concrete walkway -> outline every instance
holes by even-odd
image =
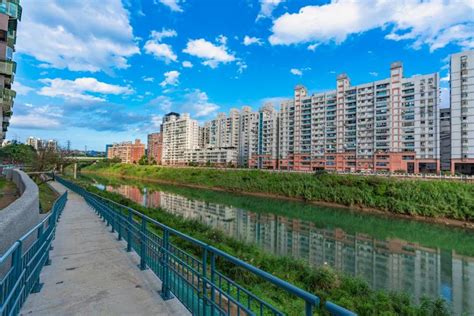
[[[116,240],[116,234],[111,234],[105,225],[81,197],[69,190],[68,200],[57,228],[56,238],[53,242],[54,250],[50,252],[52,265],[44,267],[41,276],[44,286],[39,293],[30,295],[21,311],[22,315],[30,314],[35,315],[189,315],[186,309],[175,299],[164,302],[159,295],[158,291],[161,287],[160,282],[150,270],[140,271],[137,265],[140,261],[135,253],[128,253],[124,250],[125,244]],[[52,186],[62,193],[66,188],[55,181]]]

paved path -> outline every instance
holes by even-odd
[[[41,276],[41,281],[45,283],[40,293],[30,295],[21,311],[22,316],[28,314],[37,315],[185,315],[189,314],[181,304],[175,299],[164,302],[157,291],[161,288],[159,281],[150,270],[140,271],[137,265],[139,261],[135,254],[125,252],[124,243],[117,241],[115,234],[111,234],[105,225],[80,196],[69,191],[68,200],[57,229],[56,238],[53,242],[54,250],[50,252],[52,265],[44,267]],[[65,187],[55,181],[52,185],[60,192],[65,192]]]

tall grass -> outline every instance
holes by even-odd
[[[120,164],[103,164],[99,163],[84,169],[95,173],[134,177],[145,179],[169,181],[178,184],[197,185],[210,188],[218,188],[233,192],[251,192],[266,193],[312,201],[319,201],[335,203],[347,206],[355,206],[376,209],[392,213],[428,217],[438,217],[469,221],[474,221],[474,184],[436,180],[429,181],[423,180],[402,180],[371,176],[364,177],[360,176],[324,174],[275,173],[258,170],[231,170],[180,168],[174,168],[155,166],[144,166]]]

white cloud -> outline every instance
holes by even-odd
[[[267,18],[272,16],[272,13],[275,8],[281,3],[285,1],[286,0],[260,0],[260,11],[257,17],[257,20],[263,18]]]
[[[189,61],[183,61],[182,64],[183,67],[186,68],[192,68],[193,66],[193,64]]]
[[[290,69],[290,73],[294,74],[292,75],[302,76],[304,71],[308,71],[312,69],[310,67],[306,67],[304,68],[299,68],[301,69],[294,68]]]
[[[58,78],[54,79],[45,79],[39,80],[47,86],[42,87],[38,93],[38,94],[51,97],[60,97],[66,99],[74,99],[88,101],[105,101],[105,98],[101,96],[97,96],[97,94],[102,95],[109,95],[130,94],[134,91],[129,87],[109,84],[101,82],[94,78],[88,77],[78,78],[74,80],[66,80]]]
[[[222,38],[220,41],[220,46],[215,45],[212,43],[203,39],[196,39],[194,40],[189,40],[186,47],[183,51],[184,52],[190,55],[203,59],[203,64],[208,66],[212,68],[216,68],[220,63],[225,63],[234,62],[236,59],[232,53],[227,51],[226,45],[222,43]]]
[[[274,21],[272,28],[272,34],[269,38],[271,45],[287,45],[301,43],[311,43],[315,44],[332,42],[341,43],[350,35],[362,33],[372,29],[381,28],[388,31],[387,39],[396,41],[409,40],[413,49],[419,49],[425,44],[429,46],[432,51],[452,43],[464,48],[474,48],[474,22],[472,18],[472,13],[474,9],[474,2],[470,0],[444,1],[436,0],[429,1],[413,0],[386,1],[382,0],[370,0],[357,2],[350,0],[333,0],[330,4],[307,6],[300,9],[298,13],[286,13]]]
[[[219,106],[209,101],[209,99],[206,93],[198,89],[196,89],[190,92],[185,95],[185,102],[182,107],[182,110],[185,111],[191,112],[192,116],[199,118],[206,117],[210,115],[215,113],[219,108]]]
[[[250,37],[246,35],[244,38],[243,44],[246,46],[248,46],[254,44],[262,46],[261,45],[263,44],[260,38],[254,37]]]
[[[293,68],[290,70],[290,73],[294,74],[292,75],[302,76],[302,74],[303,74],[301,70]]]
[[[314,44],[308,45],[307,49],[311,51],[315,51],[316,49],[316,48],[320,45],[316,43]]]
[[[245,69],[247,69],[248,66],[247,65],[244,61],[240,60],[237,60],[236,65],[237,63],[238,69],[239,70],[237,70],[239,74],[242,74]]]
[[[173,51],[170,45],[161,43],[157,43],[157,42],[153,40],[148,40],[150,41],[147,41],[144,47],[146,53],[154,55],[156,58],[165,61],[166,64],[169,64],[171,61],[176,62],[177,60],[177,56]]]
[[[154,39],[159,42],[164,38],[175,37],[177,36],[177,32],[175,30],[171,29],[167,29],[163,28],[162,31],[158,31],[152,30],[150,36],[153,40]]]
[[[178,71],[172,70],[174,71],[169,71],[164,73],[165,79],[160,84],[161,87],[164,87],[168,85],[176,86],[179,82],[179,78],[180,74]]]
[[[442,82],[449,82],[450,80],[450,73],[448,72],[445,77],[443,77],[439,80]]]
[[[177,55],[173,51],[171,45],[163,43],[160,41],[165,38],[178,36],[175,30],[169,29],[164,29],[160,32],[153,30],[150,34],[150,39],[145,43],[144,47],[145,53],[153,55],[158,59],[163,60],[167,64],[177,61]]]
[[[21,3],[25,7],[22,21],[19,25],[17,49],[19,53],[29,55],[42,62],[44,66],[62,69],[66,68],[72,71],[86,71],[95,72],[102,71],[111,72],[113,68],[122,69],[128,67],[127,58],[140,52],[134,40],[133,32],[129,19],[129,14],[124,8],[120,0],[102,0],[99,6],[95,0],[72,1],[52,0],[47,1],[25,0]]]
[[[56,129],[61,126],[62,110],[59,108],[48,106],[32,106],[24,105],[29,109],[23,109],[20,114],[13,115],[10,122],[12,127],[16,128],[25,129]]]
[[[160,110],[164,112],[170,112],[173,104],[170,98],[171,97],[161,95],[151,100],[148,104],[152,106],[157,106]]]
[[[34,89],[30,87],[26,86],[22,84],[17,80],[13,82],[13,90],[16,91],[17,95],[25,95],[30,94],[28,93],[34,90]]]
[[[183,12],[183,10],[180,6],[179,3],[184,1],[176,0],[159,0],[159,2],[168,7],[171,11],[178,12]]]
[[[143,80],[143,81],[148,82],[154,82],[154,78],[152,77],[145,77],[144,75]]]
[[[378,72],[369,72],[369,76],[370,75],[374,77],[377,77],[378,76]]]

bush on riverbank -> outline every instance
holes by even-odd
[[[387,293],[371,290],[365,281],[357,278],[349,277],[335,271],[328,267],[320,268],[313,268],[301,261],[285,257],[280,257],[266,253],[256,246],[243,243],[227,236],[222,232],[211,228],[197,221],[185,219],[158,209],[146,208],[116,193],[102,191],[93,186],[83,184],[90,191],[131,207],[162,223],[225,251],[306,290],[319,296],[324,300],[330,300],[362,315],[449,315],[444,302],[440,299],[435,301],[426,299],[418,306],[413,305],[406,294]],[[217,262],[218,269],[239,283],[266,301],[281,309],[290,315],[295,315],[295,311],[303,309],[302,301],[298,300],[252,275],[219,260]],[[186,243],[181,242],[177,245],[192,253],[196,253],[196,249]]]
[[[393,213],[430,217],[441,217],[469,221],[474,221],[474,184],[436,180],[402,180],[370,176],[341,175],[325,174],[311,174],[267,172],[259,170],[230,170],[187,168],[174,168],[154,166],[141,166],[126,164],[98,164],[87,167],[83,170],[101,174],[109,174],[153,180],[169,181],[177,184],[192,185],[197,185],[210,188],[217,188],[235,192],[254,192],[274,194],[287,197],[304,199],[308,201],[321,201],[335,203],[347,206],[356,206],[377,209]]]

